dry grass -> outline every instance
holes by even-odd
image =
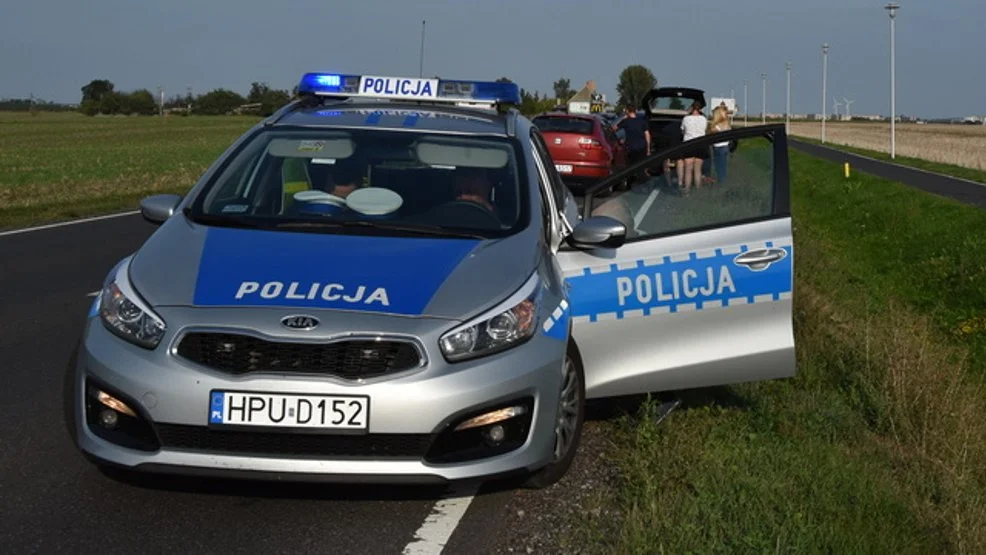
[[[905,156],[986,171],[986,126],[981,125],[915,124],[898,124],[896,130],[896,155]],[[826,141],[832,143],[885,153],[889,153],[889,123],[827,122],[826,127]],[[820,122],[791,122],[791,135],[815,139],[820,138]]]

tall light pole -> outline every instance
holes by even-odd
[[[749,108],[747,99],[749,98],[747,93],[748,89],[748,81],[744,78],[744,100],[743,104],[744,114],[744,126],[748,125],[748,112]]]
[[[826,122],[827,116],[826,112],[827,86],[827,63],[829,48],[828,42],[822,45],[823,61],[823,69],[822,92],[821,103],[822,101],[822,112],[821,135],[821,142],[824,143],[826,139]]]
[[[762,123],[766,124],[766,83],[767,73],[761,73],[762,83],[763,87],[762,98]]]
[[[421,40],[419,60],[419,77],[420,79],[423,75],[424,46],[425,44],[425,32],[426,20],[422,20]]]
[[[791,101],[791,71],[792,65],[790,61],[787,61],[785,65],[786,70],[787,84],[786,111],[785,124],[786,122],[786,132],[790,134],[790,123]]]
[[[896,12],[900,6],[895,2],[891,2],[885,8],[889,11],[890,23],[891,55],[891,109],[890,120],[891,124],[890,155],[893,160],[895,157],[895,124],[896,116],[895,97],[896,93],[895,82],[895,22]]]

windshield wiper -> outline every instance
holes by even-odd
[[[439,236],[465,238],[482,239],[487,239],[481,234],[445,228],[436,225],[418,224],[394,224],[382,222],[362,221],[329,221],[293,220],[279,223],[274,226],[280,229],[358,227]]]
[[[234,227],[257,228],[264,227],[264,225],[256,219],[242,216],[224,216],[208,214],[193,214],[190,210],[186,210],[184,215],[194,222],[207,225],[229,226]]]

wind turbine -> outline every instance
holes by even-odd
[[[839,120],[838,114],[841,103],[835,98],[833,98],[833,118],[834,122]]]
[[[843,98],[844,104],[846,108],[846,115],[847,119],[851,120],[851,109],[850,107],[854,100],[850,100],[844,97]]]

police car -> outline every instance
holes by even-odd
[[[213,163],[186,196],[158,195],[142,200],[141,214],[159,227],[140,249],[111,268],[86,320],[84,335],[69,367],[67,401],[74,441],[98,466],[150,472],[287,480],[419,482],[479,479],[522,472],[534,488],[553,484],[567,472],[579,443],[586,399],[786,377],[794,373],[792,298],[793,249],[787,195],[787,151],[783,125],[736,130],[729,137],[757,141],[761,153],[746,170],[767,179],[760,215],[741,207],[714,222],[693,220],[672,229],[660,212],[662,198],[614,194],[612,186],[645,163],[661,167],[663,152],[592,187],[578,200],[561,184],[538,130],[512,107],[520,101],[517,85],[505,83],[308,73],[299,81],[299,98],[247,132]]]

